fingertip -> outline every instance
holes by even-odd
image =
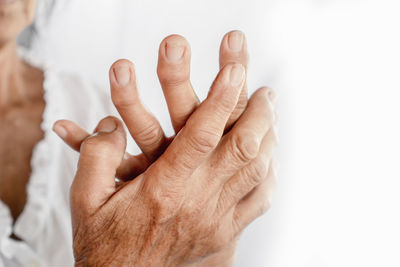
[[[63,120],[59,120],[55,122],[52,129],[60,138],[64,140],[66,139],[68,135],[68,131],[64,124],[65,121]]]
[[[188,42],[185,37],[182,36],[177,34],[171,34],[163,39],[160,45],[160,49],[161,48],[167,44],[172,45],[186,46],[190,46]]]
[[[226,39],[230,37],[235,34],[242,35],[244,38],[245,36],[245,35],[243,31],[237,29],[233,29],[235,30],[232,30],[226,33],[225,34],[223,38]]]
[[[120,59],[111,66],[109,75],[110,77],[111,93],[111,97],[114,104],[118,110],[122,109],[126,107],[134,104],[138,99],[137,81],[136,74],[134,66],[132,62],[126,59]]]
[[[117,161],[122,159],[125,151],[126,145],[126,137],[122,122],[118,118],[111,116],[109,116],[101,120],[91,135],[84,139],[80,145],[80,149],[81,155],[88,155],[91,157],[97,154],[96,158],[97,157],[111,156],[117,156]]]
[[[127,59],[120,59],[115,62],[114,62],[110,68],[109,74],[110,76],[110,82],[113,88],[125,87],[133,81],[134,81],[136,77],[133,63]]]
[[[245,42],[245,36],[243,32],[238,30],[234,30],[232,31],[227,33],[224,37],[224,43],[228,49],[232,52],[240,52],[243,50]]]
[[[247,41],[245,35],[242,31],[237,30],[233,30],[225,34],[222,40],[220,47],[220,68],[230,63],[234,62],[238,62],[242,63],[247,70],[248,65],[249,57],[247,49]]]
[[[110,68],[110,70],[123,66],[126,66],[134,68],[134,63],[131,61],[127,59],[121,58],[123,59],[119,59],[112,64]]]
[[[175,64],[183,62],[186,57],[190,56],[190,46],[188,42],[183,36],[175,34],[172,34],[163,39],[163,40],[160,45],[159,52],[161,56],[160,58],[166,60],[167,62]]]
[[[263,91],[264,89],[267,95],[269,100],[273,103],[275,103],[276,99],[276,94],[275,90],[269,87],[266,86],[262,87],[262,89]]]
[[[268,87],[262,87],[257,90],[254,93],[250,99],[250,101],[258,101],[258,99],[262,99],[263,103],[265,103],[272,111],[276,108],[274,107],[276,96],[274,90]]]
[[[115,117],[111,116],[109,116],[101,120],[94,131],[94,133],[111,133],[115,131],[118,127],[120,123],[119,119]]]

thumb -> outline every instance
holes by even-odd
[[[70,196],[72,208],[76,207],[80,209],[84,209],[88,212],[99,207],[106,202],[109,197],[115,192],[116,186],[115,179],[116,175],[116,171],[120,165],[123,159],[126,147],[126,135],[122,124],[120,120],[114,117],[107,117],[101,121],[96,128],[95,133],[87,138],[82,144],[80,150],[80,155],[77,172],[71,188]]]

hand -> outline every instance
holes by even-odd
[[[244,80],[244,69],[239,65],[226,65],[218,76],[208,97],[193,114],[163,155],[141,175],[121,187],[116,188],[114,177],[124,155],[126,139],[121,122],[112,118],[108,118],[99,123],[97,135],[89,137],[83,142],[76,176],[71,189],[71,203],[74,238],[74,249],[77,262],[95,266],[99,264],[138,265],[170,266],[198,260],[220,250],[231,242],[241,230],[266,208],[265,192],[269,186],[260,187],[245,198],[243,198],[267,177],[268,169],[265,163],[269,159],[275,141],[271,129],[273,122],[273,112],[266,89],[260,89],[253,96],[246,111],[228,134],[222,137],[225,126],[237,103]]]
[[[203,260],[204,266],[210,266],[211,262],[213,266],[217,265],[221,267],[223,262],[227,263],[228,260],[232,262],[233,256],[232,258],[236,242],[232,242],[232,243],[219,253],[213,255]],[[69,131],[69,137],[66,141],[75,148],[79,148],[80,144],[88,135],[86,132],[81,129],[76,127],[72,124],[68,124],[68,122],[66,122],[67,124],[63,127],[68,126],[66,127]],[[224,39],[221,48],[221,62],[222,62],[221,66],[225,65],[224,64],[223,62],[227,62],[233,59],[238,58],[243,61],[244,58],[246,63],[247,61],[247,52],[241,54],[241,53],[235,55],[233,52],[233,54],[229,54],[229,50],[226,49],[227,45],[223,45],[227,43],[227,38],[229,38],[229,33]],[[160,58],[159,71],[160,80],[164,80],[162,78],[163,68],[165,69],[174,70],[173,66],[166,66],[162,56],[161,54]],[[173,96],[172,98],[170,93],[169,98],[167,97],[168,95],[166,94],[167,100],[169,104],[170,107],[174,107],[174,106],[178,107],[182,107],[182,105],[177,105],[177,101],[173,102],[171,101],[176,100]],[[228,124],[228,126],[234,122],[241,113],[241,111],[234,113],[231,117],[230,121]],[[138,109],[133,109],[130,113],[133,118],[142,118],[139,116],[143,114],[137,113]],[[180,38],[181,37],[172,36],[168,38],[163,42],[164,44],[166,41],[173,42]],[[171,75],[171,73],[167,73],[167,76],[165,73],[164,76],[169,77],[175,77],[175,78],[179,77],[179,74],[180,73],[177,73],[178,75]],[[157,129],[157,127],[150,127],[151,128],[157,130],[152,132],[162,132],[161,128]],[[176,86],[175,88],[171,86],[169,88],[171,92],[176,92]],[[273,171],[270,171],[270,176],[269,180],[273,180],[271,176],[273,176]],[[175,68],[177,72],[181,72],[183,68]],[[171,84],[172,84],[176,85],[180,83],[177,83],[172,80],[170,80]],[[124,63],[122,62],[118,62],[118,63],[113,66],[118,68],[118,64]],[[173,109],[171,113],[171,108],[170,109],[171,114],[176,114],[176,110],[175,112]],[[236,111],[240,110],[240,106],[239,105],[236,107]],[[179,125],[179,123],[175,123],[174,126],[175,128],[180,128],[179,126],[175,127],[175,125]],[[135,91],[136,88],[130,88],[131,90],[130,91]],[[186,92],[193,92],[192,90],[186,90]],[[166,92],[165,88],[167,87],[163,85],[164,91],[165,92]],[[246,91],[245,90],[245,85],[243,89],[242,92]],[[246,97],[244,102],[248,102]],[[170,103],[175,103],[175,105],[170,105]],[[116,88],[114,87],[116,86],[113,87],[113,81],[112,84],[112,88]],[[136,115],[131,112],[135,112],[136,111]],[[145,122],[149,120],[141,120]],[[158,125],[153,123],[153,125],[157,126]],[[162,51],[160,48],[160,55]],[[163,45],[162,43],[161,48],[162,49]],[[186,64],[187,67],[190,64]],[[161,84],[165,84],[165,81]],[[179,97],[175,97],[175,98],[179,99]],[[192,88],[187,87],[185,87],[190,89]],[[236,118],[236,119],[231,120],[233,119],[231,118]],[[130,92],[128,91],[130,90],[126,91],[125,92]],[[175,95],[175,96],[179,96],[180,95]],[[139,158],[143,158],[143,156]],[[138,163],[141,161],[137,161]],[[173,40],[170,39],[173,38]],[[197,98],[194,99],[197,100]],[[183,91],[185,90],[184,88]],[[193,93],[192,96],[194,95]],[[182,101],[184,100],[183,98]],[[181,114],[182,116],[182,111]],[[228,251],[229,253],[226,252]]]
[[[141,101],[138,93],[134,70],[131,62],[124,60],[119,60],[113,64],[110,70],[110,79],[112,98],[115,105],[135,141],[144,153],[136,156],[126,154],[116,174],[121,180],[131,179],[142,173],[158,156],[162,154],[174,137],[166,138],[164,133],[158,121],[145,107]],[[157,71],[168,106],[172,124],[177,134],[185,124],[188,118],[200,104],[198,98],[191,85],[190,78],[190,47],[188,43],[182,36],[172,35],[164,39],[160,45],[158,66]],[[239,31],[233,31],[225,34],[220,47],[220,69],[229,63],[239,63],[245,67],[247,77],[248,56],[246,40],[244,34]],[[60,136],[70,147],[79,152],[81,144],[90,134],[73,122],[65,120],[60,120],[54,126],[54,130],[58,133],[63,132],[68,134]],[[245,80],[237,105],[226,126],[228,130],[241,115],[246,107],[248,99],[247,94],[247,83]],[[116,72],[127,68],[133,76],[125,85],[121,85],[115,76]],[[182,56],[178,59],[174,58],[177,54]],[[58,130],[63,127],[63,131]]]

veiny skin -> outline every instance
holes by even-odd
[[[1,144],[2,188],[8,188],[0,195],[10,207],[15,219],[22,210],[25,202],[25,188],[30,172],[30,156],[34,145],[42,138],[43,134],[40,129],[41,115],[45,104],[42,95],[43,73],[39,70],[35,69],[21,61],[16,52],[16,35],[32,21],[36,4],[35,0],[26,0],[0,6],[0,62],[2,66],[8,66],[1,69],[0,98],[2,114],[1,120],[2,128]],[[206,241],[193,244],[184,256],[183,250],[171,255],[169,259],[159,260],[170,265],[175,265],[182,261],[185,266],[220,266],[232,264],[235,245],[235,238],[218,238],[223,231],[219,231],[215,224],[202,222],[197,224],[203,230],[203,239],[197,239],[191,232],[200,233],[190,226],[190,219],[185,223],[180,223],[197,211],[197,215],[208,210],[207,203],[213,207],[218,203],[216,210],[223,210],[227,203],[237,201],[236,209],[252,211],[256,214],[265,209],[268,205],[258,205],[267,201],[261,201],[260,196],[267,197],[266,190],[270,188],[267,182],[257,182],[265,171],[265,165],[269,166],[266,180],[271,181],[274,175],[269,160],[257,160],[257,156],[253,165],[258,167],[249,167],[251,171],[244,167],[229,179],[222,188],[220,195],[221,201],[202,201],[192,198],[188,201],[169,192],[161,189],[161,186],[153,187],[148,187],[146,199],[141,208],[145,213],[140,212],[139,208],[134,209],[145,218],[150,214],[150,221],[144,219],[135,226],[146,229],[150,226],[159,224],[164,225],[169,221],[169,226],[154,229],[162,229],[163,234],[167,233],[164,229],[174,229],[177,234],[163,237],[163,242],[159,243],[160,249],[157,255],[162,255],[166,248],[170,247],[171,240],[177,243],[187,240]],[[173,124],[176,132],[182,129],[190,116],[200,105],[191,87],[188,74],[190,50],[185,40],[179,36],[170,36],[164,40],[160,47],[160,52],[158,73],[170,111]],[[114,92],[113,99],[127,125],[131,119],[132,125],[129,129],[133,138],[137,141],[145,154],[138,156],[128,156],[118,167],[116,174],[126,179],[139,175],[135,181],[140,181],[139,177],[150,175],[157,177],[157,171],[149,172],[159,163],[150,164],[159,158],[174,138],[165,138],[159,125],[155,120],[143,120],[150,115],[145,109],[128,109],[126,111],[136,113],[135,118],[123,115],[124,104],[118,104],[118,89],[123,89],[121,95],[127,97],[134,83],[124,87],[118,86],[111,78],[111,84]],[[247,53],[245,39],[240,32],[231,32],[224,37],[221,47],[220,58],[220,64],[221,68],[230,63],[241,63],[247,70]],[[87,233],[108,234],[106,238],[96,241],[108,252],[96,258],[100,265],[104,264],[113,250],[107,246],[113,243],[118,235],[116,231],[121,229],[118,225],[126,225],[127,221],[117,224],[116,209],[112,209],[101,215],[105,218],[110,216],[116,220],[108,220],[109,229],[114,229],[111,233],[101,228],[99,224],[88,224]],[[223,175],[217,171],[216,163],[221,162],[230,163],[230,160],[220,161],[229,149],[214,149],[215,158],[202,165],[202,172],[203,176],[215,177]],[[229,130],[245,109],[247,104],[246,83],[242,83],[240,96],[225,128]],[[74,139],[68,130],[66,140],[75,141],[72,145],[76,147],[84,141],[89,144],[94,137],[88,138],[86,131],[70,125],[65,127],[77,134]],[[221,140],[217,147],[221,147],[224,142],[226,147],[232,146],[232,150],[247,146],[233,144],[239,144],[244,140],[252,141],[254,136],[245,137],[242,132],[241,138],[236,139],[232,137],[224,140],[236,140],[231,142]],[[112,190],[103,192],[107,197],[107,204],[112,200],[109,194],[113,190],[113,195],[121,195],[127,186],[134,182],[128,182],[115,185]],[[183,58],[172,60],[168,57],[174,52],[161,49],[169,47],[180,46],[184,46]],[[85,253],[91,249],[83,243],[84,248],[75,250],[76,254],[83,253],[82,263],[89,263],[90,253]],[[189,188],[182,191],[187,195],[197,193],[192,187],[204,190],[208,189],[209,184],[196,186],[190,184]],[[236,200],[247,192],[241,181],[250,180],[251,184],[256,184],[249,194],[239,200]],[[151,196],[156,192],[161,192],[161,196],[169,196],[175,201],[162,201],[159,206],[156,198]],[[268,138],[264,138],[261,147],[265,147],[274,140],[273,134],[269,134]],[[139,257],[133,259],[138,261],[145,259],[146,246],[142,245]],[[85,210],[86,205],[78,206],[76,213],[88,214],[89,208]],[[127,106],[137,106],[139,100],[136,96]],[[184,149],[191,141],[192,137],[186,139],[180,149]],[[170,188],[185,188],[177,183],[168,184]],[[117,240],[122,245],[127,232],[121,231],[121,240]],[[259,152],[269,159],[271,155],[261,148]],[[182,203],[188,203],[190,208],[184,209],[184,205],[177,205],[179,198]],[[247,216],[238,216],[233,213],[234,222]],[[87,195],[86,189],[81,195],[92,199],[92,194]],[[88,219],[74,225],[84,225],[90,221]],[[168,164],[171,169],[177,168],[172,161]],[[170,218],[159,217],[167,211]],[[151,265],[148,257],[142,265]],[[75,220],[79,221],[85,216],[74,216]],[[75,248],[81,247],[82,243],[75,242]],[[112,256],[119,258],[124,256],[117,253]],[[78,197],[78,201],[85,201],[85,197]],[[194,159],[187,157],[186,162],[192,162]],[[117,62],[114,67],[120,66],[123,62]],[[87,236],[89,240],[97,235]],[[134,126],[141,131],[133,131]],[[158,181],[157,185],[163,185],[162,181]],[[97,138],[101,137],[105,133],[100,133]],[[156,237],[159,230],[153,232]],[[220,170],[227,170],[224,165]],[[151,237],[144,244],[152,241]],[[123,260],[132,259],[133,255]],[[197,208],[198,204],[206,205]],[[175,212],[179,215],[173,215],[171,211]],[[115,153],[114,148],[109,154]],[[233,229],[231,236],[235,236]],[[90,158],[86,155],[81,158]],[[197,225],[195,220],[192,225]],[[102,122],[103,126],[108,123]],[[213,213],[204,213],[209,215]]]
[[[276,141],[273,129],[274,115],[268,89],[262,88],[253,95],[245,112],[229,133],[223,136],[225,127],[237,103],[243,83],[236,87],[231,85],[229,75],[232,69],[245,69],[238,64],[225,66],[214,83],[209,96],[191,116],[178,135],[164,153],[142,174],[131,181],[116,185],[114,180],[115,174],[124,157],[126,137],[121,122],[114,118],[107,118],[100,122],[96,134],[85,139],[82,145],[78,171],[71,192],[71,201],[73,213],[75,254],[79,266],[98,266],[105,263],[111,266],[176,266],[186,264],[201,264],[205,257],[223,252],[226,247],[230,247],[242,230],[254,219],[266,211],[269,206],[268,192],[273,182],[273,172],[270,166],[271,153]],[[225,257],[232,262],[232,253]]]
[[[165,149],[174,138],[166,138],[157,120],[145,109],[138,96],[135,72],[132,64],[126,60],[119,60],[110,68],[110,79],[113,101],[127,125],[132,136],[145,153],[139,156],[125,156],[117,169],[116,174],[120,178],[128,180],[143,172]],[[198,100],[191,86],[189,79],[189,71],[188,45],[182,36],[172,35],[163,40],[160,46],[158,73],[170,111],[171,117],[174,127],[178,133],[187,121],[181,120],[180,126],[174,118],[179,117],[187,119],[198,106]],[[263,138],[262,147],[269,147],[268,152],[262,148],[264,160],[255,160],[261,168],[268,166],[268,176],[260,180],[267,180],[255,186],[251,193],[246,196],[248,188],[243,182],[251,178],[255,184],[261,176],[260,167],[248,172],[248,168],[243,168],[235,178],[229,180],[221,194],[221,198],[227,201],[233,201],[235,195],[244,196],[239,203],[247,209],[252,206],[258,207],[261,212],[268,207],[269,192],[273,186],[275,173],[271,161],[271,152],[275,139],[275,133],[272,127],[267,137]],[[210,170],[222,159],[226,158],[225,164],[228,166],[234,163],[230,157],[226,157],[235,146],[233,141],[229,142],[226,140],[235,140],[240,143],[247,139],[250,143],[255,137],[250,133],[253,128],[257,128],[263,120],[269,117],[266,113],[266,103],[258,100],[262,98],[258,91],[252,98],[249,108],[252,112],[247,111],[243,117],[242,122],[238,122],[235,127],[239,129],[228,133],[232,137],[224,139],[224,149],[220,149],[209,166]],[[233,264],[236,245],[236,237],[230,243],[212,254],[201,257],[192,262],[186,262],[181,266],[229,266]],[[78,152],[82,142],[90,135],[74,123],[67,121],[59,121],[55,126],[56,132],[58,127],[63,127],[63,140]],[[245,38],[240,32],[235,31],[227,34],[224,38],[221,45],[221,68],[230,62],[240,61],[247,64],[247,51],[243,42],[241,49],[233,51],[229,48],[227,43],[232,34],[237,38],[238,34]],[[247,102],[246,83],[244,82],[241,88],[240,96],[238,102],[242,101],[241,106],[237,103],[225,127],[227,131],[243,112]],[[175,46],[184,46],[184,52],[181,60],[172,62],[166,59],[164,49],[167,42]],[[116,70],[128,67],[130,77],[126,85],[121,86],[115,76]],[[248,129],[247,134],[242,134],[245,138],[235,139],[234,134],[241,129]],[[262,88],[261,91],[273,100],[274,96],[272,89]],[[259,202],[262,195],[265,200],[260,208]],[[177,100],[184,102],[186,98],[190,104],[177,102]],[[168,84],[164,81],[169,78]],[[259,175],[254,175],[254,170]]]

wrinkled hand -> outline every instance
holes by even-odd
[[[230,243],[244,227],[263,212],[268,205],[265,192],[269,188],[260,187],[245,199],[241,200],[267,177],[268,169],[265,163],[270,155],[274,144],[274,138],[268,138],[268,131],[273,125],[273,113],[266,89],[260,89],[251,99],[248,108],[231,131],[221,139],[226,124],[237,103],[244,77],[244,68],[239,65],[227,65],[221,72],[214,84],[208,97],[194,113],[162,156],[140,176],[118,188],[115,183],[115,172],[120,164],[125,152],[126,138],[122,123],[112,117],[102,121],[97,128],[98,133],[86,139],[82,145],[77,174],[71,188],[71,203],[74,238],[74,250],[77,264],[86,264],[90,266],[115,264],[129,266],[172,266],[191,261],[196,261],[220,250]]]
[[[112,99],[115,106],[119,112],[131,135],[143,153],[139,155],[132,155],[126,154],[116,174],[121,180],[129,180],[144,172],[152,162],[162,154],[175,136],[167,139],[158,121],[146,108],[140,99],[136,82],[136,75],[132,63],[127,60],[119,60],[110,67],[110,80]],[[191,53],[189,44],[182,36],[172,35],[165,38],[160,45],[157,72],[169,110],[173,127],[177,134],[184,125],[188,118],[199,105],[199,100],[191,84],[190,77],[190,65]],[[247,44],[244,34],[239,31],[231,31],[225,35],[221,43],[219,63],[221,69],[228,64],[238,63],[243,65],[247,71],[248,59]],[[79,152],[81,144],[90,134],[73,122],[65,120],[61,120],[56,123],[54,128],[57,133],[68,133],[60,136],[70,147]],[[237,104],[226,126],[228,130],[241,115],[246,107],[248,99],[247,94],[247,82],[245,81]],[[127,71],[130,77],[126,75]],[[62,130],[58,131],[61,126]]]
[[[262,198],[267,199],[268,195],[264,193],[271,187],[270,185],[273,180],[273,169],[269,165],[271,156],[271,152],[273,144],[275,140],[273,130],[270,129],[271,125],[270,126],[271,120],[263,126],[267,127],[270,131],[269,135],[264,134],[262,139],[263,139],[260,151],[257,155],[253,155],[254,159],[250,160],[248,155],[244,155],[246,159],[240,158],[244,161],[251,162],[248,167],[244,162],[239,172],[240,165],[234,166],[231,165],[238,162],[233,160],[233,161],[229,159],[229,155],[232,156],[233,149],[235,149],[235,145],[242,140],[251,142],[257,139],[257,134],[245,136],[255,128],[253,127],[259,127],[259,129],[255,131],[259,134],[258,138],[260,139],[262,135],[261,132],[260,127],[263,128],[259,125],[263,120],[263,115],[268,115],[264,118],[267,122],[269,117],[270,119],[272,113],[272,109],[266,112],[266,102],[268,107],[268,102],[265,98],[263,103],[262,99],[264,94],[264,98],[271,92],[266,89],[262,89],[253,96],[251,100],[247,111],[235,126],[233,130],[228,133],[223,139],[218,141],[219,142],[215,149],[211,149],[212,147],[206,146],[210,149],[209,154],[214,156],[205,157],[208,159],[206,160],[203,158],[204,163],[202,167],[198,165],[198,168],[194,168],[192,176],[196,176],[194,174],[199,172],[201,174],[207,176],[207,169],[208,171],[208,176],[212,176],[214,173],[214,178],[219,178],[219,176],[227,170],[222,166],[226,165],[230,165],[231,169],[232,169],[223,180],[221,183],[223,190],[220,191],[220,198],[225,199],[232,199],[233,197],[234,190],[229,190],[229,193],[227,193],[227,188],[236,188],[237,191],[240,187],[243,193],[239,194],[243,196],[242,197],[236,196],[238,199],[235,204],[231,208],[236,205],[237,208],[233,210],[239,210],[238,208],[243,206],[249,208],[253,202],[252,206],[260,206],[254,200],[261,200]],[[171,66],[164,66],[168,63],[165,59],[163,62],[164,55],[160,54],[162,53],[161,47],[162,49],[163,43],[160,48],[159,74],[161,82],[163,86],[164,92],[166,96],[167,102],[169,104],[171,116],[174,124],[174,128],[178,131],[182,128],[185,123],[187,118],[193,111],[197,106],[196,102],[197,98],[196,98],[194,93],[190,94],[193,91],[190,86],[190,82],[183,83],[184,79],[179,80],[184,84],[189,85],[189,86],[178,87],[180,83],[173,82],[171,79],[170,82],[166,82],[162,77],[172,77],[175,79],[185,76],[181,74],[185,72],[185,68],[181,67],[182,68],[176,68],[175,73],[179,75],[171,75],[171,72],[163,74],[163,70],[167,70],[174,71],[174,68],[171,68]],[[157,123],[155,123],[155,119],[145,110],[141,110],[142,106],[139,105],[139,110],[137,107],[138,98],[136,96],[129,98],[123,97],[124,95],[129,94],[129,91],[120,90],[122,88],[114,85],[118,85],[118,81],[111,75],[111,83],[113,90],[113,99],[122,116],[127,124],[129,129],[129,124],[126,122],[130,120],[131,124],[136,126],[141,124],[145,126],[144,129],[153,129],[152,133],[153,132],[159,133],[158,136],[163,136],[162,132],[161,127],[157,127]],[[166,142],[151,142],[151,140],[163,140],[163,138],[158,138],[154,139],[150,138],[142,138],[142,140],[147,140],[147,142],[139,142],[139,144],[143,144],[141,146],[146,155],[146,159],[153,158],[147,155],[157,154],[153,152],[159,150],[160,154],[160,148],[166,145],[161,144]],[[220,247],[217,249],[213,249],[212,250],[213,246],[211,246],[207,249],[203,248],[204,252],[208,251],[208,252],[204,254],[200,253],[196,253],[203,257],[209,255],[209,251],[210,251],[219,252],[213,255],[220,254],[224,256],[223,258],[229,259],[233,257],[232,256],[234,249],[234,244],[232,245],[233,242],[227,246]],[[68,128],[73,130],[71,136],[66,142],[72,144],[73,147],[78,147],[78,143],[80,146],[81,141],[87,137],[87,133],[83,132],[77,128],[75,128],[70,125],[69,124]],[[231,112],[227,124],[220,121],[219,127],[223,128],[224,125],[228,127],[234,123],[243,111],[245,105],[241,107],[241,105],[236,105],[235,111]],[[183,98],[179,98],[178,92],[184,92],[189,93],[186,95],[186,99],[193,100],[191,105],[187,107],[185,112],[185,106],[183,105],[177,106],[177,99],[182,101],[186,100]],[[217,264],[220,266],[222,266],[221,257],[211,256],[202,261],[206,267],[209,262],[208,266],[212,262],[214,266]],[[242,183],[239,183],[240,180],[246,180],[253,179],[252,184],[255,183],[251,190],[245,188],[250,188],[250,184],[246,187],[242,188]],[[182,142],[182,147],[186,150],[186,146],[190,145],[190,148],[192,148],[191,143],[187,143],[191,141],[195,136],[190,137],[190,135],[188,134],[185,136],[190,138],[183,138],[185,141]],[[194,190],[184,190],[185,194],[192,192],[199,194],[204,196],[204,193],[199,189]],[[107,119],[101,123],[96,130],[101,132],[105,123],[107,127],[105,128],[109,128],[107,125],[107,121],[111,119]],[[189,259],[195,258],[194,262],[198,262],[198,258],[197,260],[194,252],[194,256],[190,257],[183,257],[182,259],[185,263]],[[105,133],[99,133],[97,136],[88,138],[85,143],[88,142],[93,142],[89,140],[98,138]],[[129,101],[122,105],[118,100],[118,93],[121,98],[119,99],[128,99]],[[171,156],[165,156],[163,155],[160,160],[160,162],[166,161],[164,160],[170,161]],[[193,183],[183,183],[188,186],[188,189],[192,187],[198,187],[198,183],[196,186],[196,181],[193,185]],[[220,61],[229,61],[229,58],[235,58],[230,56],[228,52],[227,56],[220,57],[226,59]],[[132,135],[137,141],[137,137],[143,136],[131,131],[130,129]],[[268,179],[264,179],[267,177],[263,177],[259,176],[268,170]],[[214,202],[210,200],[211,203],[220,205],[222,204],[225,206],[223,203],[219,203],[220,199],[217,202],[214,198]],[[224,55],[224,40],[221,49],[221,54]],[[187,70],[188,64],[188,60],[184,60],[183,62]],[[243,99],[243,93],[241,98],[240,96],[241,101],[247,103],[247,98]],[[186,117],[185,120],[178,120],[174,119],[180,116],[182,118]],[[198,199],[193,200],[192,206],[196,205]],[[174,264],[179,262],[179,260],[175,260],[168,263]],[[245,89],[245,83],[242,81],[241,89]],[[140,116],[133,116],[132,114],[140,115],[145,114],[144,119]],[[140,177],[146,176],[147,172],[137,178],[141,179],[145,179]],[[118,68],[118,64],[125,63],[123,62],[119,62],[113,66]],[[188,180],[198,181],[198,178],[193,178]],[[241,214],[238,212],[233,212],[232,215],[236,215]],[[183,111],[178,108],[172,109],[175,107],[183,107]],[[205,119],[204,115],[197,115],[201,118]],[[253,165],[259,165],[262,167],[250,167]],[[114,190],[118,192],[120,188],[115,188],[114,184]],[[221,161],[220,159],[224,158],[227,157],[226,161]],[[122,170],[121,169],[121,166],[125,164],[120,164],[118,170]],[[167,185],[173,186],[174,183],[167,183]],[[173,164],[170,164],[170,168],[174,169]],[[79,136],[83,137],[79,143]],[[145,123],[150,126],[153,125],[153,127],[147,127]],[[220,86],[224,87],[224,85],[219,82]],[[219,136],[217,132],[212,134]],[[192,161],[188,157],[186,161]],[[157,161],[155,165],[159,165],[159,161]],[[223,253],[228,249],[229,253]],[[242,177],[233,179],[233,178],[237,176]],[[134,90],[130,90],[130,92],[137,92]],[[234,175],[228,176],[232,173],[236,173]],[[177,253],[176,258],[179,258],[179,255]],[[72,140],[74,142],[68,142],[68,140]],[[260,157],[261,153],[265,157]],[[254,171],[259,173],[256,175],[254,173]],[[227,64],[221,64],[222,67]],[[138,118],[142,118],[141,121],[137,119]],[[147,133],[151,133],[151,131],[146,131]],[[234,139],[231,141],[226,141],[230,139]],[[154,159],[159,156],[153,156]],[[251,176],[246,178],[242,176]],[[265,181],[260,184],[261,180]],[[239,219],[235,218],[234,222]],[[168,41],[168,38],[164,41],[164,42]],[[131,70],[133,73],[133,69],[131,66]],[[235,108],[234,104],[231,108]],[[150,135],[154,137],[158,135]],[[82,154],[81,161],[84,156]],[[160,178],[152,178],[156,180]],[[245,190],[247,194],[243,194]],[[236,236],[236,234],[232,234],[232,236]],[[224,39],[225,40],[227,39],[227,35]],[[218,86],[215,83],[214,87]],[[263,169],[260,173],[260,168]],[[164,190],[160,189],[161,193]],[[179,90],[177,92],[177,88],[181,89]],[[203,102],[202,106],[206,104]],[[167,141],[167,142],[173,140],[171,139]],[[83,145],[82,148],[86,146],[87,145]],[[187,156],[192,154],[190,152]],[[125,159],[125,163],[127,163],[126,158]],[[223,250],[221,249],[224,247],[226,248]],[[171,162],[174,163],[176,166],[176,162]],[[218,191],[211,191],[213,192],[219,192]],[[215,206],[214,209],[218,210]],[[219,78],[220,81],[223,78]],[[225,87],[228,87],[225,83]],[[253,100],[257,98],[259,100]],[[209,106],[210,109],[213,106]],[[214,110],[212,110],[212,111],[214,115]],[[241,122],[245,120],[247,122]],[[210,131],[207,128],[206,131]],[[218,171],[218,168],[222,169]],[[251,170],[245,170],[249,168]],[[256,176],[259,178],[253,178]],[[217,220],[217,217],[213,218]],[[130,265],[133,262],[129,262]],[[133,81],[132,78],[131,76],[131,81]],[[211,100],[208,99],[206,102]],[[192,119],[195,121],[196,122],[196,119]],[[162,161],[161,160],[163,158],[165,159]],[[260,181],[256,182],[257,179]],[[204,187],[202,190],[205,191]],[[175,36],[171,38],[176,38]],[[174,65],[179,65],[178,63]],[[241,90],[243,92],[246,90]],[[132,104],[137,104],[133,106]],[[265,148],[267,146],[270,148]],[[133,163],[129,165],[134,165]],[[124,172],[129,172],[128,170]],[[226,177],[231,177],[227,179]],[[122,188],[125,188],[125,184],[124,186]],[[248,195],[247,193],[251,191]],[[244,203],[249,203],[245,205]],[[213,229],[216,231],[218,229]],[[105,241],[107,238],[105,236]],[[170,92],[175,92],[175,94],[173,93]],[[223,104],[223,101],[220,103]],[[128,102],[130,105],[127,105]],[[120,194],[119,192],[115,193]],[[251,198],[253,201],[250,201]],[[210,214],[207,215],[210,217]],[[196,125],[196,123],[192,124]],[[268,127],[265,125],[269,125]],[[201,130],[201,126],[199,129]],[[168,154],[168,152],[164,154]],[[181,161],[184,163],[185,161]],[[114,96],[117,95],[117,97]],[[174,104],[170,103],[176,103]],[[136,106],[136,108],[133,107]],[[138,129],[138,127],[135,128]],[[77,177],[78,180],[78,174]],[[189,223],[189,221],[186,222]]]

